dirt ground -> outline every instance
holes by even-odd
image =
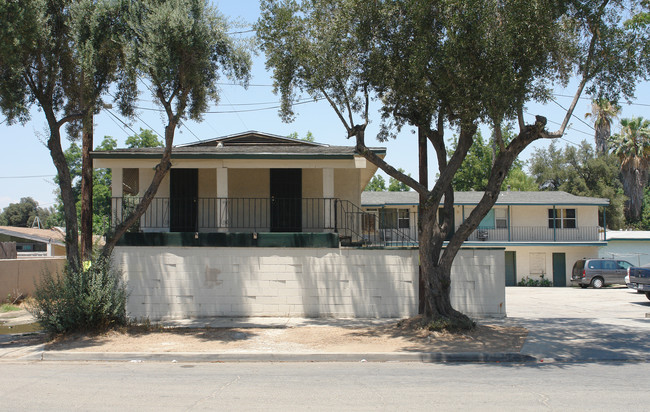
[[[388,325],[349,328],[332,326],[316,326],[249,328],[183,328],[146,330],[134,327],[92,336],[80,334],[57,339],[46,344],[45,350],[97,352],[147,352],[151,353],[180,352],[216,352],[225,353],[234,352],[257,353],[269,352],[280,353],[362,353],[385,352],[520,352],[528,331],[523,328],[484,324],[469,332],[456,334],[432,332],[399,326],[396,322]]]

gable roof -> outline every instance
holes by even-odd
[[[206,140],[195,143],[175,146],[172,151],[172,159],[323,159],[349,159],[358,155],[354,146],[335,146],[311,142],[264,133],[251,131],[243,133]],[[160,158],[164,148],[151,148],[118,149],[106,151],[93,151],[91,155],[96,159],[118,159],[122,158],[139,159]],[[382,147],[368,148],[378,155],[383,156],[386,152],[386,148]]]
[[[58,244],[60,245],[64,245],[65,234],[57,229],[41,229],[21,227],[5,226],[0,226],[0,234],[24,239],[37,242]]]
[[[220,144],[224,146],[236,146],[257,145],[278,144],[294,146],[327,146],[323,144],[267,133],[255,131],[249,131],[240,133],[185,144],[177,145],[176,148],[185,147],[215,147]]]
[[[521,192],[517,191],[502,191],[499,195],[496,205],[518,205],[571,206],[609,206],[609,200],[600,198],[578,196],[560,191]],[[362,206],[374,206],[419,205],[419,195],[416,191],[402,192],[377,192],[363,191],[361,197]],[[474,205],[478,204],[483,195],[483,192],[454,192],[454,205]]]

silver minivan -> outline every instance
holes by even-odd
[[[614,259],[580,259],[573,265],[571,280],[583,288],[587,288],[590,285],[595,288],[600,288],[605,285],[616,284],[625,284],[625,277],[627,273],[627,268],[634,266],[627,261]]]

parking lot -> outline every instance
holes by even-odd
[[[645,295],[623,287],[608,287],[600,289],[513,287],[507,287],[506,292],[506,303],[507,317],[504,323],[525,326],[530,332],[522,352],[541,359],[545,358],[574,361],[605,360],[650,360],[650,302]]]

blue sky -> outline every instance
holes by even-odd
[[[351,145],[355,142],[347,140],[345,130],[331,108],[325,102],[310,102],[296,107],[297,117],[293,123],[284,124],[277,115],[278,97],[272,93],[270,74],[265,69],[263,56],[259,55],[254,58],[251,84],[247,91],[240,86],[228,85],[225,77],[221,86],[221,100],[217,106],[213,105],[202,123],[188,122],[176,132],[175,145],[251,130],[261,131],[285,136],[295,131],[302,137],[310,130],[318,142],[336,145]],[[38,201],[41,206],[48,207],[55,203],[55,184],[53,180],[56,171],[45,144],[48,135],[44,114],[34,107],[31,121],[24,125],[8,126],[0,116],[0,210],[28,195]],[[104,111],[95,118],[95,145],[106,135],[116,138],[119,146],[123,146],[126,138],[141,129],[152,129],[162,135],[165,120],[153,102],[148,90],[142,90],[138,117],[132,121],[123,118],[114,110]],[[372,141],[379,128],[379,115],[371,113],[371,123],[367,131],[367,145],[387,147],[386,160],[394,166],[403,168],[413,176],[417,176],[417,153],[416,136],[406,129],[396,140],[384,143]],[[246,0],[230,1],[223,0],[214,2],[222,13],[244,24],[235,31],[247,31],[260,14],[258,0]],[[558,145],[576,144],[585,139],[593,143],[593,130],[583,115],[590,110],[590,101],[586,96],[579,102],[569,129]],[[532,122],[536,114],[545,115],[549,121],[549,129],[555,130],[563,118],[563,111],[558,105],[566,107],[571,102],[572,89],[556,91],[556,103],[552,102],[544,106],[531,104],[527,109],[526,120]],[[642,116],[648,118],[650,107],[650,85],[642,82],[637,89],[637,99],[630,105],[623,104],[622,117]],[[520,157],[525,160],[533,153],[535,148],[548,146],[550,141],[541,141],[531,146]],[[434,181],[437,168],[432,148],[430,152],[430,182]],[[253,33],[245,33],[241,36],[248,36]]]

